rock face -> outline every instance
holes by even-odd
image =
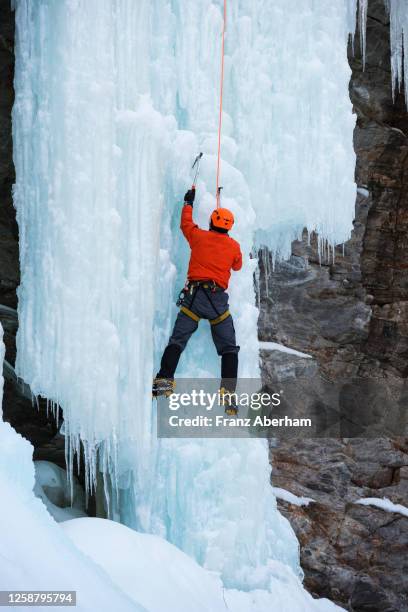
[[[397,611],[408,610],[408,589],[406,552],[408,544],[408,518],[398,514],[356,504],[357,500],[368,497],[379,498],[385,497],[406,505],[408,493],[407,446],[400,446],[399,442],[385,439],[364,440],[358,439],[327,439],[278,443],[277,448],[270,448],[273,465],[273,484],[298,495],[312,498],[316,503],[298,507],[279,500],[279,509],[290,521],[299,539],[301,551],[301,563],[305,573],[305,586],[314,595],[327,597],[350,610]]]
[[[408,539],[408,517],[353,503],[363,497],[387,498],[408,507],[408,439],[396,436],[406,434],[408,395],[408,118],[403,97],[398,94],[394,105],[391,96],[389,21],[382,0],[368,0],[367,54],[365,72],[359,55],[349,57],[352,72],[350,95],[358,118],[353,141],[357,157],[356,181],[359,188],[353,232],[345,247],[336,248],[335,264],[325,260],[319,265],[316,236],[293,243],[291,259],[272,270],[270,258],[264,252],[261,261],[259,336],[261,340],[278,342],[308,354],[311,359],[270,351],[261,351],[261,367],[265,385],[275,388],[278,383],[290,389],[291,404],[301,412],[306,407],[317,415],[333,412],[352,418],[356,415],[380,423],[377,437],[354,437],[340,428],[338,437],[318,439],[279,440],[270,445],[273,485],[316,500],[308,506],[295,506],[279,500],[280,509],[289,519],[299,539],[306,586],[316,596],[325,596],[354,611],[408,611],[407,549]],[[388,417],[393,427],[387,429]],[[383,437],[391,430],[393,437]]]
[[[10,8],[10,0],[0,0],[0,91],[0,200],[1,204],[0,209],[0,303],[11,307],[16,308],[16,288],[19,283],[19,270],[18,231],[12,200],[11,189],[14,182],[14,168],[12,156],[11,111],[14,98],[13,80],[14,72],[14,18]]]

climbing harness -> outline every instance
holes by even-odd
[[[226,310],[223,314],[218,316],[217,318],[210,320],[209,321],[212,326],[216,325],[220,323],[226,319],[230,316],[230,311],[228,310]]]
[[[176,302],[176,306],[178,307],[182,306],[184,300],[188,291],[188,283],[187,280],[184,286],[179,293],[178,298]]]
[[[211,290],[213,293],[217,291],[223,291],[223,288],[218,285],[215,281],[189,281],[188,284],[191,293],[194,288],[200,287]]]
[[[191,281],[184,286],[180,293],[176,304],[180,307],[180,311],[198,323],[202,318],[192,311],[192,307],[196,296],[199,289],[202,289],[206,297],[217,316],[213,319],[209,319],[209,323],[213,326],[219,324],[230,316],[230,312],[228,308],[224,313],[220,313],[209,296],[208,291],[214,292],[224,290],[213,281],[204,282],[200,281]],[[188,293],[193,297],[188,307],[183,303]]]
[[[224,0],[223,13],[223,27],[222,32],[221,55],[220,89],[219,121],[218,130],[218,144],[217,161],[216,184],[216,196],[217,208],[221,207],[220,206],[220,201],[221,191],[222,187],[219,186],[220,172],[220,160],[221,140],[222,118],[223,96],[224,72],[225,39],[226,21],[226,0]]]
[[[179,310],[188,316],[195,321],[198,322],[202,319],[201,318],[188,308],[184,306],[182,306]]]
[[[209,289],[213,292],[218,291],[223,289],[217,285],[214,281],[204,281],[206,282],[198,281],[189,281],[187,280],[184,286],[180,292],[177,299],[176,304],[179,307],[183,305],[183,301],[189,292],[192,296],[194,289],[200,286],[204,287],[205,289]],[[192,304],[195,298],[195,294],[193,297]]]

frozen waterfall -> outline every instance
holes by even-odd
[[[278,512],[269,482],[268,450],[260,440],[157,440],[150,390],[151,380],[175,314],[174,298],[183,281],[189,252],[178,231],[181,199],[191,180],[190,165],[198,151],[204,151],[195,218],[204,227],[214,203],[219,61],[222,9],[220,0],[85,0],[16,0],[16,99],[13,113],[14,157],[17,178],[14,195],[20,231],[21,284],[19,291],[18,373],[34,391],[63,406],[69,461],[83,442],[90,485],[100,470],[112,495],[109,502],[113,516],[138,529],[161,534],[209,568],[219,571],[226,585],[246,589],[268,587],[273,568],[269,561],[277,558],[298,571],[298,544],[288,523]],[[223,203],[237,215],[235,234],[246,256],[243,271],[233,278],[230,294],[241,353],[240,376],[258,376],[257,312],[252,281],[256,263],[248,257],[255,242],[268,245],[283,257],[289,255],[291,239],[306,225],[334,245],[348,238],[354,213],[355,194],[352,137],[354,123],[348,91],[347,39],[355,17],[347,0],[275,0],[238,0],[230,3],[227,23],[225,97],[222,146]],[[203,324],[183,356],[181,375],[218,376],[218,361]]]

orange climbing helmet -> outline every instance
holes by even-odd
[[[218,208],[213,211],[210,219],[213,226],[217,228],[221,228],[229,231],[232,227],[234,223],[234,217],[231,211],[225,208]]]

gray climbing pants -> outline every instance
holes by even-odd
[[[218,289],[212,292],[211,289],[199,286],[194,288],[192,293],[188,292],[184,299],[179,313],[175,322],[172,334],[169,340],[169,345],[177,345],[183,351],[191,336],[197,330],[200,319],[205,319],[209,320],[213,342],[214,342],[218,355],[222,356],[228,353],[238,353],[240,348],[236,343],[235,331],[232,317],[229,312],[228,295],[224,290]]]

